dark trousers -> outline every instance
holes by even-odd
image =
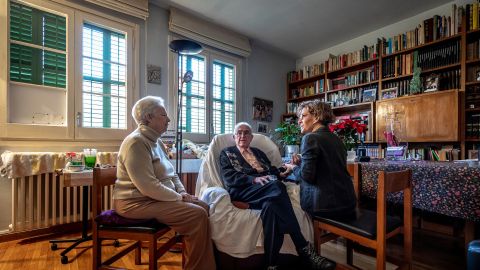
[[[267,265],[277,265],[279,252],[283,243],[285,233],[290,235],[297,250],[301,249],[308,244],[301,232],[299,224],[293,210],[292,205],[288,196],[285,185],[279,181],[271,181],[264,185],[256,184],[240,190],[231,191],[231,196],[232,200],[241,201],[249,203],[251,209],[261,209],[261,217],[263,225],[265,257]]]

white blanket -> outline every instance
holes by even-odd
[[[260,218],[260,210],[240,209],[233,206],[229,194],[224,188],[220,175],[219,156],[222,149],[235,144],[231,134],[225,134],[216,136],[210,145],[209,150],[201,166],[196,187],[196,195],[209,204],[210,208],[210,222],[212,233],[212,238],[218,250],[238,258],[245,258],[254,254],[263,253],[263,235],[262,222]],[[293,208],[303,234],[307,241],[313,242],[313,227],[310,217],[301,209],[299,199],[299,186],[292,183],[286,183],[288,193],[292,202]],[[269,158],[273,165],[279,166],[282,163],[280,154],[277,147],[268,137],[256,133],[250,146],[260,148]],[[296,249],[289,235],[286,235],[280,252],[290,254],[296,255]]]

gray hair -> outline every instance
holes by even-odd
[[[237,132],[240,127],[240,126],[244,126],[248,127],[248,128],[252,134],[252,128],[250,124],[246,122],[240,122],[236,124],[234,128],[234,134],[237,134]]]
[[[149,115],[153,114],[156,108],[165,108],[164,105],[164,101],[161,97],[151,96],[146,96],[137,101],[134,105],[132,109],[132,116],[137,124],[137,125],[141,124],[148,125],[149,123]]]

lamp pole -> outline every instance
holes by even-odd
[[[181,177],[182,171],[182,165],[183,147],[182,142],[183,136],[183,132],[181,124],[182,122],[182,109],[183,101],[182,103],[183,84],[191,81],[193,76],[193,71],[187,71],[182,77],[179,84],[177,95],[177,108],[176,131],[176,172],[179,177]],[[203,49],[201,45],[193,41],[189,40],[172,40],[169,45],[170,50],[178,55],[179,65],[179,70],[176,74],[180,75],[183,71],[183,60],[181,56],[186,55],[194,55],[200,53]],[[178,77],[175,78],[178,80]]]

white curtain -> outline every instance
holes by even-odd
[[[170,14],[169,29],[170,31],[204,44],[216,48],[244,57],[248,57],[251,51],[250,43],[248,38],[218,25],[205,21],[175,8],[170,8]]]

